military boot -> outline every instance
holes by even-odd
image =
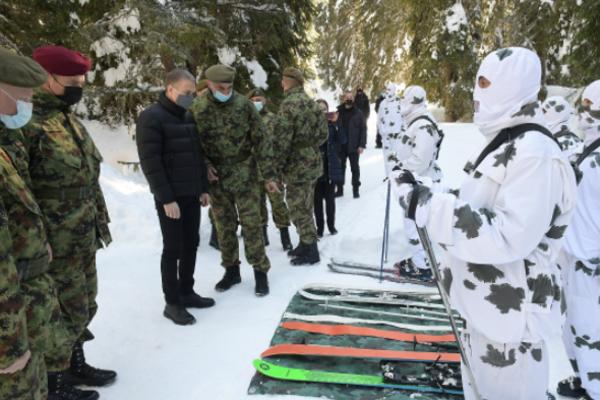
[[[183,294],[179,296],[181,305],[186,308],[207,308],[211,307],[215,305],[214,299],[206,297],[201,296],[194,292],[190,292],[192,293]]]
[[[195,324],[196,320],[194,316],[187,311],[182,305],[178,304],[167,304],[163,312],[164,317],[171,320],[173,322],[178,325],[191,325]]]
[[[99,387],[106,386],[112,383],[116,380],[117,374],[115,371],[109,370],[105,370],[93,367],[86,363],[83,347],[83,343],[77,342],[73,347],[70,367],[65,374],[65,382],[73,386],[82,385],[86,386]]]
[[[282,246],[285,252],[286,251],[291,251],[293,248],[290,237],[288,227],[285,227],[280,229],[280,234]]]
[[[211,228],[211,234],[210,238],[209,245],[215,249],[218,250],[220,249],[219,246],[217,234],[216,229],[214,223]]]
[[[269,286],[268,282],[267,273],[259,270],[255,268],[254,270],[255,282],[255,294],[259,297],[263,297],[269,294]]]
[[[557,393],[562,396],[572,398],[578,398],[582,397],[587,394],[586,390],[582,386],[582,382],[580,378],[575,376],[571,376],[558,382],[557,389]]]
[[[300,255],[302,252],[305,245],[300,241],[296,248],[287,252],[288,256],[292,257],[296,257]]]
[[[48,400],[95,400],[99,399],[99,392],[92,390],[81,390],[70,385],[65,382],[65,372],[52,372],[48,374]]]
[[[215,285],[215,290],[222,292],[229,290],[233,286],[237,284],[241,283],[240,267],[239,264],[227,267],[224,275],[222,279]]]
[[[263,229],[264,245],[267,246],[269,246],[268,230],[268,226],[264,224]]]
[[[303,249],[299,255],[291,260],[291,264],[295,266],[312,265],[320,262],[320,257],[318,249],[317,242],[313,242],[312,244],[307,245],[303,245]]]

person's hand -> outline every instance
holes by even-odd
[[[207,193],[202,193],[199,200],[202,206],[202,207],[206,207],[210,204],[211,198],[210,200],[210,195]]]
[[[359,155],[363,153],[364,152],[364,148],[362,147],[358,147],[357,151]]]
[[[16,360],[13,364],[8,367],[4,369],[0,369],[0,374],[13,374],[24,369],[31,357],[31,353],[29,350]]]
[[[409,219],[415,220],[418,226],[422,227],[427,224],[429,213],[429,201],[433,195],[430,188],[425,182],[432,181],[429,179],[417,180],[410,171],[397,167],[395,167],[391,173],[390,180],[395,195],[400,205],[405,210],[405,217]]]
[[[219,179],[217,171],[215,167],[211,165],[208,165],[207,168],[207,175],[209,182],[214,183],[214,182],[218,182]]]
[[[280,191],[278,185],[275,181],[271,180],[269,180],[265,182],[265,186],[266,190],[270,193],[280,193]]]
[[[173,219],[179,219],[181,215],[180,209],[177,203],[178,202],[173,202],[166,204],[163,206],[167,217]]]
[[[49,259],[49,263],[53,261],[53,252],[52,248],[48,242],[46,245],[46,247]]]

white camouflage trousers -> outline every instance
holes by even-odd
[[[410,257],[417,268],[422,269],[429,269],[426,254],[420,242],[418,234],[415,223],[413,220],[406,218],[404,220],[404,231],[408,239],[410,251]]]

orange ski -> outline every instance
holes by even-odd
[[[282,344],[271,347],[261,354],[262,357],[289,355],[318,356],[325,357],[373,358],[374,359],[420,362],[433,362],[460,363],[460,354],[456,353],[446,353],[426,352],[368,349],[315,345],[293,344]]]
[[[348,325],[336,325],[320,324],[291,321],[281,323],[281,327],[290,330],[294,330],[333,336],[339,336],[343,335],[356,336],[374,337],[407,342],[425,344],[449,342],[456,342],[454,334],[440,335],[416,334],[394,331]]]

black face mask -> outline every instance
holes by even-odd
[[[349,108],[353,105],[353,101],[351,100],[345,100],[345,102],[344,103],[347,108]]]
[[[57,95],[56,97],[58,98],[69,106],[73,105],[77,103],[82,99],[83,91],[82,87],[74,86],[65,86],[65,91],[63,95]]]

